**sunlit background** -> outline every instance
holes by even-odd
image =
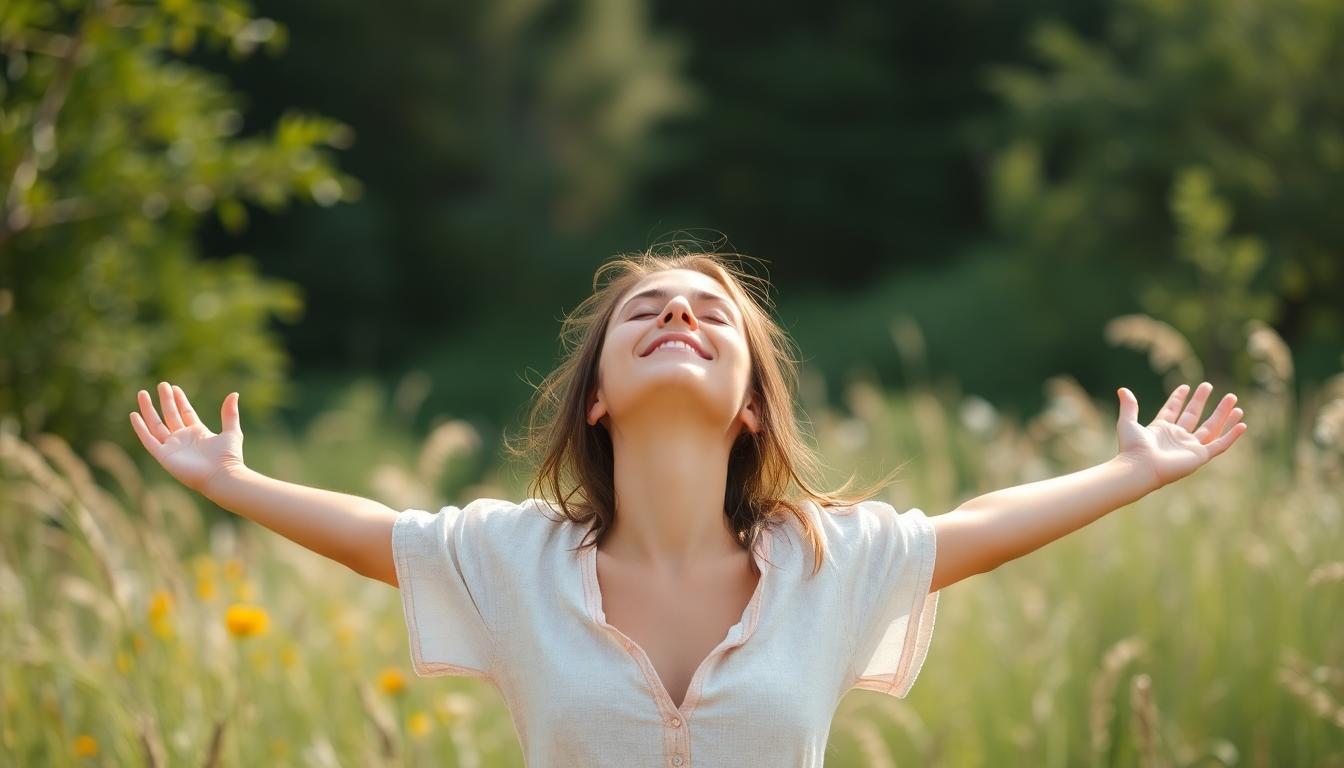
[[[525,495],[530,468],[505,460],[501,438],[520,429],[529,395],[560,354],[560,318],[584,298],[603,259],[673,241],[764,260],[778,318],[804,353],[799,411],[836,484],[910,462],[884,499],[939,514],[982,492],[1082,469],[1115,454],[1116,387],[1136,392],[1145,424],[1179,382],[1236,392],[1250,432],[1211,466],[1025,558],[946,590],[926,665],[907,700],[855,690],[836,712],[828,766],[1344,766],[1344,191],[1344,5],[1333,0],[887,3],[523,2],[0,0],[0,647],[0,762],[17,765],[523,765],[504,702],[480,680],[414,677],[397,593],[212,505],[176,483],[143,451],[128,423],[137,392],[166,379],[182,386],[213,430],[224,395],[239,391],[248,466],[283,480],[368,496],[398,509]]]

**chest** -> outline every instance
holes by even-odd
[[[696,672],[704,660],[725,638],[731,628],[741,620],[756,590],[761,575],[751,573],[744,555],[740,562],[682,581],[669,582],[652,579],[645,574],[607,562],[599,551],[597,565],[603,611],[607,622],[627,636],[646,654],[672,701],[680,707]]]

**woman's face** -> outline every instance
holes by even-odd
[[[625,414],[652,414],[671,419],[701,418],[720,425],[734,439],[742,427],[754,432],[760,427],[753,399],[749,395],[751,361],[740,311],[725,289],[714,278],[694,270],[674,269],[647,275],[620,298],[609,322],[599,364],[599,386],[589,399],[588,424],[603,422],[610,431],[612,418],[619,423]],[[669,336],[682,336],[692,347],[655,347]]]

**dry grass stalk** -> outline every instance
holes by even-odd
[[[1312,433],[1314,437],[1323,447],[1344,450],[1344,397],[1336,397],[1326,402],[1318,411]]]
[[[1344,679],[1344,671],[1322,666],[1314,674],[1308,669],[1309,663],[1293,650],[1289,649],[1285,653],[1278,674],[1279,681],[1292,695],[1307,705],[1313,714],[1344,729],[1344,705],[1337,701],[1326,688],[1318,684],[1317,680],[1324,681],[1339,676]]]
[[[922,757],[928,758],[930,752],[931,736],[927,727],[914,709],[903,702],[885,697],[889,700],[879,701],[879,711],[909,737]]]
[[[166,530],[169,518],[164,514],[165,510],[170,513],[178,529],[173,539],[183,541],[193,541],[202,536],[204,525],[200,509],[197,505],[195,496],[182,486],[175,484],[165,484],[154,488],[152,492],[146,493],[141,497],[140,503],[145,510],[146,518],[155,522],[158,530]]]
[[[1294,369],[1291,351],[1286,342],[1264,321],[1257,319],[1250,319],[1246,325],[1248,339],[1247,352],[1255,362],[1252,368],[1252,376],[1269,393],[1277,396],[1286,394],[1294,375]]]
[[[1115,420],[1110,414],[1103,418],[1086,390],[1071,376],[1054,376],[1046,381],[1047,405],[1045,410],[1032,419],[1027,431],[1038,436],[1041,442],[1054,438],[1060,439],[1075,456],[1088,461],[1100,461],[1114,451],[1112,431],[1109,424]]]
[[[222,751],[222,742],[225,726],[227,722],[227,715],[216,720],[208,747],[205,760],[203,764],[203,768],[215,768],[219,765]]]
[[[1152,693],[1151,678],[1145,673],[1141,673],[1134,678],[1131,687],[1131,705],[1134,718],[1135,736],[1140,758],[1140,765],[1146,768],[1165,768],[1166,763],[1159,754],[1158,735],[1158,715]]]
[[[1114,714],[1113,699],[1120,675],[1126,666],[1145,652],[1144,641],[1138,637],[1127,637],[1117,642],[1108,649],[1091,685],[1090,720],[1092,751],[1095,765],[1103,763],[1104,753],[1109,749],[1111,741],[1111,724]]]
[[[1344,561],[1332,561],[1316,567],[1309,575],[1307,583],[1310,588],[1322,584],[1344,581]]]
[[[156,736],[157,730],[154,723],[152,714],[143,714],[139,720],[139,737],[144,754],[146,766],[150,768],[158,768],[165,765],[163,749]]]
[[[127,498],[133,500],[139,497],[143,491],[143,480],[133,460],[121,447],[113,443],[99,440],[90,446],[89,457],[90,463],[103,469],[110,475]]]
[[[20,477],[31,479],[36,486],[42,489],[59,505],[63,507],[72,501],[74,494],[68,483],[55,472],[34,446],[23,440],[8,433],[0,432],[0,461],[17,472]],[[59,516],[53,514],[52,517],[59,520]]]
[[[408,423],[412,420],[432,389],[432,381],[430,377],[425,371],[418,369],[413,369],[401,378],[396,385],[392,398],[393,408],[400,417]]]
[[[423,443],[417,462],[417,470],[420,480],[431,488],[437,485],[448,463],[459,456],[475,453],[482,445],[481,437],[470,423],[460,420],[450,420],[435,427]]]
[[[1203,367],[1185,336],[1172,326],[1145,314],[1140,313],[1116,317],[1108,322],[1104,330],[1104,339],[1113,346],[1123,346],[1149,352],[1149,366],[1154,372],[1183,381],[1198,381],[1204,378]]]
[[[124,621],[126,617],[125,601],[129,598],[130,585],[118,576],[120,570],[115,567],[113,549],[85,503],[85,497],[92,499],[94,504],[106,506],[105,495],[101,490],[80,495],[77,477],[85,477],[88,485],[93,482],[87,468],[60,438],[53,435],[37,435],[35,445],[4,432],[0,437],[0,456],[6,464],[18,469],[21,475],[31,479],[56,500],[64,514],[63,522],[73,522],[83,537]],[[65,474],[55,471],[52,462],[66,470]]]
[[[881,734],[881,730],[871,721],[865,718],[856,718],[846,722],[846,728],[855,740],[863,757],[863,764],[871,768],[895,768],[896,764]]]
[[[389,759],[395,758],[397,754],[396,741],[392,733],[396,730],[395,725],[388,722],[388,718],[379,708],[374,701],[372,694],[368,686],[360,681],[355,684],[362,708],[377,733],[379,738],[383,756]]]
[[[903,370],[907,371],[906,381],[913,386],[928,386],[929,380],[925,339],[919,324],[911,316],[902,314],[896,317],[890,325],[890,334],[902,363]]]

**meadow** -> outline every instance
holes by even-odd
[[[1236,392],[1251,430],[1229,452],[1200,471],[1030,555],[944,590],[926,664],[907,700],[852,690],[836,711],[826,762],[835,766],[1344,766],[1344,373],[1317,390],[1298,393],[1287,348],[1268,327],[1247,327],[1248,381],[1214,387]],[[413,675],[398,594],[192,495],[146,458],[105,442],[80,457],[52,434],[22,440],[8,421],[0,433],[0,692],[0,761],[8,765],[305,766],[375,765],[522,766],[522,755],[503,700],[483,681]],[[1067,375],[1044,381],[1048,407],[1017,419],[950,381],[913,380],[897,395],[858,375],[843,384],[843,408],[829,407],[824,383],[806,370],[798,406],[836,485],[905,464],[900,479],[882,492],[887,502],[939,514],[982,492],[1078,470],[1114,455],[1117,400],[1096,401]],[[488,461],[492,444],[463,421],[444,418],[424,437],[401,427],[432,384],[414,375],[386,392],[368,381],[352,383],[343,399],[297,434],[247,427],[248,465],[281,479],[369,496],[395,508],[436,508],[481,496],[523,499],[527,477],[518,467]],[[1172,329],[1142,315],[1114,320],[1108,341],[1144,349],[1168,388],[1204,375]],[[922,370],[920,329],[897,320],[890,336],[908,371]],[[1159,403],[1141,401],[1140,421],[1150,421]]]

